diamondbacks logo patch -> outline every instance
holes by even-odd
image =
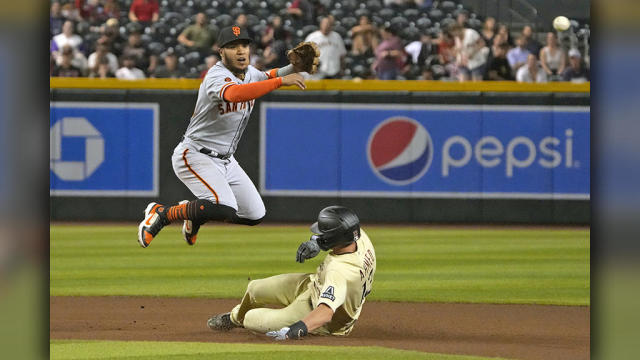
[[[326,298],[332,301],[335,301],[334,291],[334,287],[332,286],[330,286],[326,288],[326,289],[322,294],[320,297],[322,298]]]
[[[231,80],[231,78],[229,77],[227,77],[223,80],[226,82],[230,82]]]
[[[237,37],[239,36],[241,31],[239,27],[237,26],[233,26],[235,27],[232,27],[233,34]]]

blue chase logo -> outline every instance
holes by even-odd
[[[367,153],[369,164],[374,173],[382,180],[392,185],[405,185],[413,183],[422,177],[428,170],[433,157],[433,143],[427,130],[414,119],[399,116],[386,119],[374,128],[369,137],[367,148]]]

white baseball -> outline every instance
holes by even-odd
[[[571,24],[569,19],[567,17],[563,16],[557,16],[553,21],[553,27],[558,31],[565,31],[570,28]]]

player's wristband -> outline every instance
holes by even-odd
[[[287,335],[287,338],[292,339],[299,339],[307,335],[308,334],[308,330],[306,325],[303,321],[299,321],[289,326],[289,330],[286,335]]]
[[[277,72],[277,76],[281,77],[284,76],[295,73],[294,66],[291,64],[288,65],[278,69]]]

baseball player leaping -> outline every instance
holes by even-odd
[[[263,72],[250,65],[250,39],[246,30],[237,26],[222,28],[218,40],[222,60],[209,70],[200,86],[195,109],[183,139],[175,149],[172,158],[173,169],[177,176],[198,199],[193,201],[182,201],[174,206],[166,206],[153,202],[144,209],[144,220],[139,224],[138,241],[143,248],[147,247],[164,226],[175,221],[183,221],[182,233],[185,241],[191,245],[195,244],[199,226],[210,220],[252,225],[260,223],[266,212],[261,198],[254,185],[233,156],[251,113],[256,99],[282,86],[293,85],[305,90],[305,83],[299,72],[316,72],[319,52],[313,43],[302,43],[287,53],[291,64],[279,69]]]
[[[207,323],[212,330],[228,331],[236,327],[243,327],[256,332],[261,332],[278,340],[298,339],[308,334],[331,335],[348,335],[352,330],[359,316],[366,297],[371,292],[376,266],[376,257],[374,248],[366,233],[360,229],[358,216],[351,210],[341,206],[330,206],[319,212],[318,221],[311,226],[312,236],[310,240],[301,244],[298,249],[296,260],[302,263],[307,259],[315,257],[321,250],[331,250],[317,269],[316,274],[302,273],[284,274],[249,282],[246,292],[240,303],[229,313],[219,314],[210,318]],[[273,305],[283,307],[276,309],[268,307]]]

